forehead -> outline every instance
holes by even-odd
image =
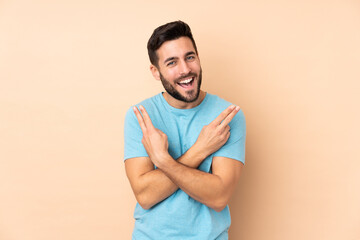
[[[161,46],[157,51],[158,58],[160,63],[164,60],[170,57],[180,57],[185,56],[186,53],[191,52],[191,51],[196,52],[192,42],[189,37],[181,37],[177,39],[164,42]]]

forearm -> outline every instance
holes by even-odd
[[[175,192],[179,187],[171,180],[169,178],[162,170],[158,168],[147,172],[143,174],[138,178],[137,185],[138,190],[136,196],[137,200],[142,207],[146,209],[150,208],[156,204],[160,202]],[[197,149],[195,145],[187,151],[184,155],[177,159],[177,163],[178,162],[187,167],[196,169],[201,163],[205,158],[202,152]]]
[[[177,162],[168,157],[168,159],[162,163],[159,167],[164,174],[177,186],[185,192],[194,199],[200,202],[217,211],[221,211],[227,204],[230,189],[227,188],[220,177],[214,174],[207,173],[187,166]]]
[[[135,196],[138,202],[144,209],[148,209],[160,202],[175,192],[179,188],[159,169],[155,169],[141,175],[137,180],[136,186],[136,190],[134,189]]]

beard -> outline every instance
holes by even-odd
[[[181,79],[185,79],[189,77],[198,77],[198,83],[196,90],[192,90],[186,91],[186,95],[185,96],[175,89],[175,88],[169,81],[165,79],[161,73],[160,74],[160,78],[163,86],[167,93],[176,99],[184,102],[189,103],[196,101],[198,99],[200,92],[201,83],[202,79],[202,69],[200,69],[199,77],[195,74],[189,74],[183,77],[179,78],[174,81],[177,84],[176,82],[180,81]]]

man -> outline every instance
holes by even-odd
[[[137,240],[150,239],[157,240],[186,239],[199,240],[228,239],[228,229],[230,225],[230,213],[227,205],[238,181],[244,161],[245,143],[245,120],[242,111],[237,107],[222,99],[201,90],[202,73],[198,51],[189,26],[185,22],[175,21],[156,28],[148,42],[148,52],[151,63],[150,69],[155,79],[161,81],[166,91],[147,99],[127,111],[125,122],[125,166],[127,175],[138,203],[134,211],[135,225],[132,238]]]

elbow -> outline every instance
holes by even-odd
[[[139,202],[138,202],[141,207],[145,210],[149,210],[151,207],[152,206],[147,204],[143,204]]]
[[[145,210],[149,210],[152,206],[151,205],[144,202],[142,202],[138,201],[139,205]]]
[[[149,200],[146,196],[142,195],[137,195],[136,198],[138,203],[143,209],[148,210],[154,205],[153,203],[149,201]]]
[[[217,205],[219,206],[215,206],[211,208],[217,212],[222,212],[220,211],[224,210],[227,205]]]
[[[208,207],[209,207],[216,211],[216,212],[220,212],[225,209],[225,208],[227,205],[227,201],[225,201],[222,199],[223,200],[218,200],[214,202],[213,203],[208,205]]]

